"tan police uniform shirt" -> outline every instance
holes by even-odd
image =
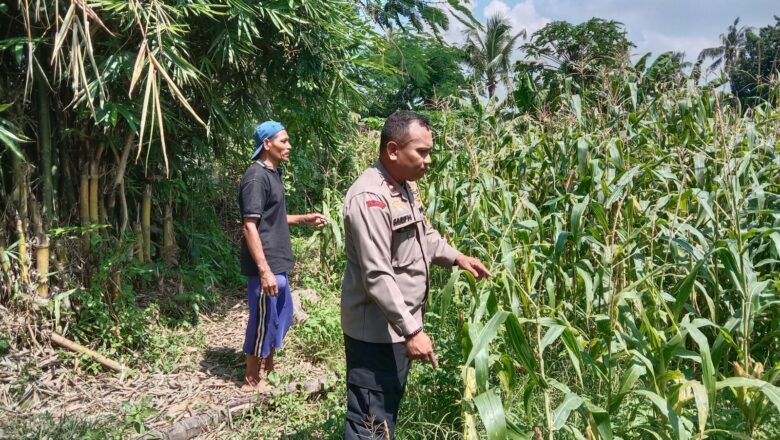
[[[416,184],[412,181],[401,185],[392,178],[379,160],[361,175],[348,191],[345,200],[344,212],[347,265],[342,287],[341,314],[342,327],[345,334],[357,340],[375,343],[404,342],[404,336],[420,328],[423,322],[424,306],[428,295],[429,263],[451,267],[460,253],[449,245],[425,219]]]

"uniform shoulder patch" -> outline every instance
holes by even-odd
[[[366,203],[367,207],[371,208],[372,207],[376,207],[382,209],[386,208],[386,204],[382,201],[376,200],[367,200]]]

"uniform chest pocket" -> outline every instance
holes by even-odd
[[[393,227],[392,236],[392,245],[391,250],[392,254],[391,261],[393,267],[401,268],[408,266],[414,262],[416,258],[422,258],[417,237],[417,233],[418,229],[417,225],[419,221],[411,220]]]

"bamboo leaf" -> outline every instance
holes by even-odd
[[[163,155],[166,173],[166,177],[169,176],[169,163],[167,154],[167,150],[165,138],[164,125],[164,116],[160,102],[160,95],[156,80],[153,84],[153,93],[155,108],[157,115],[160,134],[160,139]]]
[[[129,89],[128,96],[131,97],[136,84],[141,75],[143,71],[144,63],[144,56],[146,52],[147,41],[144,39],[141,44],[138,51],[134,65]]]
[[[144,141],[144,133],[146,126],[146,119],[148,114],[152,84],[155,80],[155,69],[151,65],[147,73],[147,78],[142,109],[140,127],[140,132],[138,138],[139,141],[136,159],[140,158]]]
[[[208,126],[197,114],[174,82],[156,59],[151,51],[147,48],[148,58],[159,72],[174,92],[179,101],[201,125],[208,130]]]
[[[54,46],[52,50],[52,57],[51,64],[53,65],[58,57],[66,35],[71,28],[70,27],[74,18],[75,6],[76,4],[72,3],[68,9],[57,34],[56,33]]]

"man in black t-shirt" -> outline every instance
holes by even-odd
[[[287,215],[282,171],[278,167],[279,163],[288,161],[291,148],[287,132],[279,122],[267,121],[256,127],[254,136],[256,148],[252,156],[253,161],[241,180],[239,195],[239,204],[243,221],[243,238],[241,248],[241,269],[247,280],[250,315],[244,345],[244,352],[247,356],[245,378],[242,390],[260,389],[268,386],[264,378],[274,368],[273,359],[274,350],[282,347],[284,337],[292,322],[293,307],[287,274],[294,266],[288,224],[302,224],[321,228],[326,222],[326,218],[318,213],[299,215]]]

